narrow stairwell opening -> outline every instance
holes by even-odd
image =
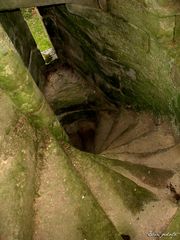
[[[66,112],[66,115],[60,119],[60,121],[69,137],[71,144],[82,151],[92,153],[98,154],[104,151],[108,147],[107,142],[113,130],[114,125],[116,121],[117,111],[100,110],[98,111],[88,109],[91,106],[87,106],[87,109],[80,109],[79,111]],[[115,131],[119,131],[116,128]]]
[[[81,150],[86,152],[95,153],[95,143],[94,143],[96,131],[96,124],[95,120],[93,121],[91,121],[87,119],[83,119],[74,122],[70,124],[65,124],[64,127],[69,137],[70,141],[71,144],[75,147]]]

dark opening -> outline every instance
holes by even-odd
[[[121,237],[125,240],[131,240],[130,236],[128,235],[122,234]]]
[[[94,143],[95,133],[96,123],[92,121],[86,120],[88,119],[84,120],[77,121],[72,123],[73,124],[64,125],[64,127],[69,136],[71,144],[77,148],[83,151],[90,152],[94,153],[95,149]]]

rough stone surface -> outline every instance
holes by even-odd
[[[90,9],[92,8],[75,5],[60,6],[55,8],[51,7],[43,7],[39,9],[54,46],[59,57],[62,58],[79,71],[87,76],[98,85],[100,89],[104,92],[109,100],[118,103],[133,103],[134,106],[143,109],[149,109],[157,113],[166,114],[170,115],[179,119],[179,65],[180,61],[179,54],[179,2],[157,1],[120,1],[112,0],[107,2],[107,9],[95,10]]]
[[[0,22],[6,31],[9,37],[22,58],[25,65],[28,69],[32,75],[33,78],[37,84],[41,84],[44,80],[43,74],[42,73],[45,63],[42,56],[30,31],[27,24],[22,15],[19,9],[14,11],[4,12],[0,12]]]
[[[64,3],[71,4],[78,4],[87,6],[98,7],[97,1],[95,0],[30,0],[32,1],[26,0],[10,0],[7,2],[5,2],[2,0],[0,2],[0,10],[8,10],[20,8],[26,8],[31,7],[44,6],[53,5],[66,4]]]
[[[1,123],[0,132],[0,204],[0,239],[28,240],[32,239],[33,231],[33,217],[34,213],[33,208],[33,203],[35,195],[35,177],[36,155],[37,154],[36,147],[37,141],[34,129],[29,123],[28,119],[20,113],[18,111],[8,96],[0,90]]]

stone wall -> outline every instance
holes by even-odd
[[[131,1],[120,1],[112,0],[107,2],[106,9],[96,9],[75,5],[69,5],[56,7],[43,7],[39,9],[54,46],[59,57],[67,62],[88,79],[96,84],[104,93],[109,100],[117,104],[129,104],[135,106],[136,108],[150,110],[158,114],[167,114],[179,118],[179,68],[180,64],[179,53],[179,21],[180,5],[178,1],[139,1],[135,0]]]

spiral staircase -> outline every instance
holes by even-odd
[[[175,135],[170,124],[166,120],[158,119],[150,114],[142,112],[136,112],[130,109],[123,109],[115,113],[103,111],[99,113],[98,120],[98,124],[94,130],[94,134],[88,134],[93,132],[93,124],[89,122],[81,121],[75,123],[76,127],[66,127],[71,137],[71,143],[82,150],[94,152],[97,155],[93,155],[70,148],[65,145],[66,152],[70,157],[73,165],[78,173],[84,181],[108,217],[121,234],[123,239],[140,239],[144,240],[150,238],[157,239],[156,233],[162,233],[171,221],[178,208],[180,183],[179,178],[179,162],[180,150],[179,139]]]
[[[3,13],[1,20],[4,25],[0,27],[0,106],[1,110],[0,121],[0,240],[156,240],[161,238],[180,240],[180,210],[179,206],[180,194],[180,143],[177,129],[171,121],[173,117],[178,121],[179,113],[179,64],[178,56],[179,23],[178,2],[156,1],[122,1],[123,4],[115,1],[107,1],[108,7],[103,8],[103,0],[97,9],[76,5],[41,7],[39,10],[59,59],[85,78],[85,85],[70,72],[64,85],[60,78],[60,89],[65,88],[60,98],[61,106],[53,106],[40,83],[38,88],[34,81],[32,71],[34,65],[37,79],[40,67],[31,60],[38,59],[37,47],[31,44],[26,57],[26,35],[21,20],[15,27],[16,18],[23,19],[18,9],[11,15],[10,11]],[[160,110],[160,118],[151,113]],[[16,43],[15,30],[20,33]],[[147,111],[140,110],[144,106]],[[15,42],[13,46],[9,39]],[[59,69],[61,75],[64,69]],[[162,113],[169,115],[165,117]]]
[[[34,221],[33,239],[61,239],[84,240],[93,239],[102,240],[106,239],[111,240],[115,239],[136,240],[161,239],[162,234],[173,234],[171,227],[175,223],[173,231],[179,227],[180,174],[180,145],[178,133],[168,118],[156,116],[148,112],[133,110],[131,106],[99,109],[93,116],[87,114],[89,109],[79,109],[75,107],[61,115],[60,121],[69,137],[69,144],[65,141],[56,142],[46,133],[38,148],[36,178],[38,183],[34,200]],[[64,95],[64,91],[67,95],[69,85],[74,90],[71,80],[64,85],[63,80],[68,75],[69,79],[73,79],[68,69],[59,68],[55,73],[51,72],[44,93],[51,106],[53,98],[59,97],[61,102]],[[179,236],[177,232],[174,238],[178,240]],[[56,93],[61,89],[61,97]],[[78,77],[78,82],[82,81]]]
[[[83,190],[81,194],[76,190],[68,196],[63,196],[63,190],[58,187],[63,184],[57,181],[55,174],[56,170],[47,171],[41,184],[42,187],[48,179],[53,179],[52,187],[54,194],[51,200],[52,207],[49,204],[50,198],[41,196],[41,200],[37,199],[36,205],[37,212],[44,210],[41,215],[37,214],[38,219],[46,219],[46,217],[51,216],[50,222],[42,224],[41,228],[48,234],[49,229],[54,229],[49,234],[54,236],[55,231],[59,237],[59,224],[54,224],[55,221],[59,222],[59,216],[64,212],[62,219],[62,231],[71,225],[68,215],[69,213],[76,227],[79,220],[79,213],[76,212],[78,207],[81,211],[85,212],[82,229],[84,229],[84,239],[115,239],[113,233],[108,230],[104,232],[103,226],[102,233],[93,232],[89,237],[88,228],[97,230],[98,222],[97,217],[91,205],[95,203],[88,198],[92,195],[98,207],[102,210],[105,215],[104,219],[108,219],[108,226],[112,225],[118,234],[118,239],[144,240],[153,239],[157,239],[157,235],[164,234],[173,220],[178,212],[180,184],[179,166],[180,152],[179,137],[171,122],[166,117],[159,117],[147,112],[133,110],[131,106],[111,108],[113,107],[94,109],[93,113],[89,114],[94,106],[88,106],[80,109],[76,106],[65,109],[65,113],[59,115],[61,122],[69,137],[70,143],[60,143],[65,155],[72,167],[73,174],[76,174],[77,181],[81,181],[86,190]],[[83,82],[71,71],[68,68],[60,67],[49,73],[48,79],[44,91],[47,100],[58,115],[57,101],[63,102],[63,95],[69,95],[73,100],[73,93],[67,93],[73,89],[80,96],[84,94],[88,96],[89,92],[80,89],[92,89],[89,87],[83,87]],[[83,239],[71,230],[62,239]],[[61,203],[58,208],[59,214],[51,213],[47,210],[56,211],[58,204],[57,193],[61,199]],[[44,234],[37,230],[37,236]],[[90,223],[92,217],[94,218],[92,226]],[[74,100],[78,96],[74,94]],[[67,223],[63,220],[67,218]],[[49,239],[49,235],[44,239]],[[66,78],[66,84],[63,83]],[[85,201],[88,201],[87,206]],[[88,221],[87,225],[83,226]]]
[[[1,239],[23,239],[74,240],[95,239],[99,240],[128,239],[135,240],[158,239],[153,234],[163,234],[175,224],[173,231],[179,227],[179,214],[178,206],[180,197],[179,192],[179,166],[180,148],[179,139],[168,120],[158,118],[149,113],[135,111],[129,108],[123,108],[115,112],[103,110],[99,111],[95,122],[89,119],[79,119],[69,124],[64,125],[65,130],[69,134],[70,144],[65,141],[57,142],[47,130],[41,131],[35,131],[25,116],[19,113],[8,97],[1,92],[0,103],[2,109],[0,133],[4,136],[1,140],[1,169],[3,176],[1,183]],[[175,239],[179,239],[177,234]]]

